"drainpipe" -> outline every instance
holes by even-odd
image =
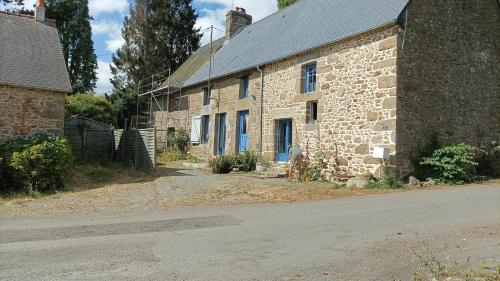
[[[263,153],[263,108],[264,102],[263,104],[264,90],[264,73],[260,67],[261,66],[257,66],[257,70],[259,71],[261,75],[260,92],[260,105],[259,114],[260,116],[259,120],[260,124],[260,130],[259,151],[259,155],[262,159]]]

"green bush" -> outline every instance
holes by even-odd
[[[213,173],[218,174],[227,174],[231,172],[233,168],[234,163],[234,159],[232,157],[224,156],[217,156],[216,158],[212,159],[209,163],[210,168],[211,168]]]
[[[413,168],[411,175],[422,181],[424,181],[435,176],[435,172],[431,166],[421,164],[424,159],[432,156],[434,152],[442,147],[442,146],[436,133],[432,133],[429,142],[415,152],[411,156],[411,161]]]
[[[241,171],[246,172],[250,172],[255,171],[257,162],[257,158],[255,154],[252,152],[248,152],[248,151],[243,154],[237,154],[233,156],[233,168],[239,168],[240,170]]]
[[[443,147],[436,150],[428,157],[424,157],[420,164],[429,168],[431,172],[429,176],[439,182],[445,183],[460,184],[468,183],[473,181],[475,177],[475,168],[479,163],[474,161],[476,153],[480,150],[472,146],[465,144],[459,144],[457,145],[452,145]]]
[[[209,165],[212,169],[213,173],[220,174],[226,174],[231,172],[234,168],[238,168],[241,171],[246,172],[250,172],[255,171],[257,162],[257,156],[252,152],[246,152],[243,154],[227,155],[223,156],[219,156],[215,158],[210,161]]]
[[[386,167],[384,174],[383,180],[382,181],[384,185],[390,188],[395,189],[400,189],[404,187],[404,182],[399,177],[393,169],[387,168]]]
[[[369,181],[365,188],[368,189],[381,189],[385,188],[385,186],[382,182],[373,180],[372,180],[370,181]]]
[[[67,96],[66,99],[65,114],[67,118],[75,115],[79,115],[106,124],[116,124],[116,118],[115,111],[113,106],[106,98],[86,93],[80,93],[75,95]]]
[[[58,189],[63,188],[72,168],[74,160],[69,143],[64,139],[60,139],[57,137],[41,134],[36,134],[29,136],[11,139],[1,146],[0,150],[6,159],[7,171],[16,182],[16,186],[21,186],[25,191],[32,192],[45,192]]]
[[[174,148],[186,153],[190,139],[189,134],[184,129],[180,129],[174,133],[168,134],[167,137],[167,143]]]
[[[495,141],[490,146],[485,148],[485,150],[481,152],[477,160],[478,164],[476,171],[477,170],[478,175],[485,177],[496,178],[500,177],[500,145],[499,147]]]
[[[307,157],[303,162],[303,168],[301,180],[307,182],[316,181],[320,181],[325,182],[328,180],[325,172],[328,168],[328,163],[324,160],[327,158],[326,153],[321,148],[314,154],[315,162],[311,162]]]

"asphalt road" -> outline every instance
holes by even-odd
[[[397,279],[408,280],[413,270],[413,252],[429,248],[439,256],[448,257],[460,262],[467,261],[472,266],[485,259],[500,261],[499,235],[500,223],[500,186],[476,188],[466,188],[431,191],[420,191],[326,201],[291,204],[214,207],[122,214],[82,213],[3,219],[0,224],[0,280],[392,280]]]

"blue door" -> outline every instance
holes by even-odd
[[[284,163],[289,161],[289,150],[292,143],[292,120],[289,119],[285,120],[278,120],[277,137],[277,147],[278,153],[277,158],[278,162],[284,162]]]
[[[225,153],[225,149],[226,129],[226,114],[224,113],[222,114],[217,114],[217,119],[216,117],[217,124],[216,125],[217,130],[216,134],[217,138],[216,147],[216,154],[219,155],[224,155]]]
[[[244,112],[239,112],[239,140],[238,138],[239,144],[239,153],[248,151],[248,145],[249,141],[248,136],[248,122],[249,112],[247,111],[242,111]]]

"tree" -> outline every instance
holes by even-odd
[[[24,0],[0,0],[0,4],[1,3],[5,5],[8,4],[12,4],[12,3],[18,6],[20,6],[24,5]]]
[[[278,5],[279,9],[282,9],[297,2],[297,0],[278,0]]]
[[[124,20],[122,33],[125,43],[112,58],[111,70],[113,77],[111,81],[114,87],[113,92],[108,98],[117,107],[119,118],[129,118],[136,113],[137,90],[141,81],[145,80],[150,81],[152,75],[165,72],[155,79],[166,78],[168,70],[175,71],[184,61],[188,59],[199,46],[200,37],[199,29],[195,28],[197,16],[192,6],[192,0],[137,0],[134,6],[130,6],[130,14]]]
[[[115,124],[115,116],[113,106],[106,98],[87,93],[79,93],[74,95],[66,97],[65,114],[66,118],[76,115],[79,115],[106,124]]]
[[[46,7],[46,13],[48,18],[55,19],[58,30],[71,83],[74,93],[93,91],[96,85],[97,76],[96,71],[98,67],[94,46],[92,39],[92,32],[90,22],[93,18],[89,16],[88,0],[47,0]]]

